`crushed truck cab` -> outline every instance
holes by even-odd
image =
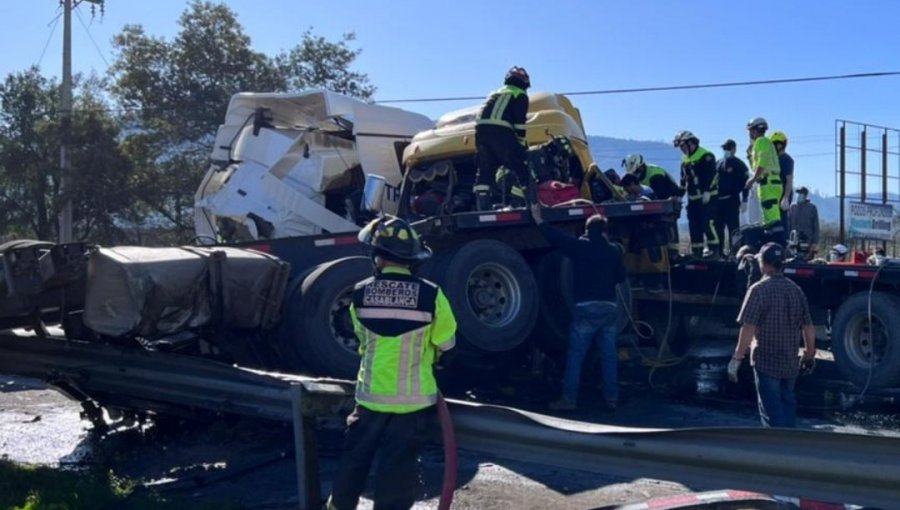
[[[351,231],[357,230],[358,206],[366,174],[373,171],[384,177],[387,185],[385,212],[396,212],[401,178],[399,153],[413,135],[432,126],[432,120],[423,115],[395,108],[371,104],[329,91],[312,91],[298,94],[276,93],[240,93],[233,96],[227,109],[225,121],[218,129],[211,157],[211,164],[195,195],[195,230],[199,237],[208,240],[232,242]]]

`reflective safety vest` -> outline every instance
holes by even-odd
[[[704,192],[709,192],[711,197],[715,197],[718,192],[718,175],[715,164],[715,156],[703,147],[698,147],[694,154],[682,156],[682,183],[687,192],[689,200],[697,200],[701,199]]]
[[[529,101],[525,90],[511,85],[506,85],[491,94],[487,99],[476,118],[476,125],[495,125],[504,127],[514,130],[520,142],[524,142],[526,133],[526,119]]]
[[[755,172],[757,168],[762,168],[763,172],[759,185],[758,195],[762,212],[764,226],[770,226],[781,220],[782,214],[780,203],[783,193],[783,183],[781,182],[779,158],[774,146],[769,137],[761,136],[754,140],[751,156],[751,172]]]
[[[432,368],[439,352],[450,350],[455,344],[456,321],[446,297],[438,286],[426,280],[414,276],[405,268],[392,266],[384,269],[380,274],[362,281],[355,286],[350,311],[355,333],[360,342],[361,361],[356,384],[356,401],[360,405],[374,411],[403,414],[416,411],[434,405],[437,399],[437,387]]]

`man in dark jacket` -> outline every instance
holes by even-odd
[[[529,99],[526,91],[530,86],[530,77],[524,68],[514,66],[507,72],[503,87],[492,93],[487,99],[476,117],[475,139],[478,167],[474,188],[477,209],[483,211],[492,209],[492,184],[501,166],[512,172],[517,182],[510,188],[512,197],[521,201],[528,199],[534,204],[533,188],[526,164],[526,117],[529,106]]]
[[[749,178],[749,170],[746,164],[735,156],[736,150],[736,142],[729,138],[721,147],[723,151],[723,157],[717,162],[716,169],[718,176],[719,191],[715,214],[715,226],[718,237],[723,246],[729,246],[740,225],[740,213],[746,211],[749,194],[749,190],[745,189],[745,184]],[[725,244],[725,231],[727,227],[729,244]]]
[[[534,220],[550,243],[569,257],[573,265],[573,276],[575,309],[573,313],[568,351],[561,398],[549,405],[552,410],[573,410],[577,408],[577,396],[583,362],[592,343],[597,342],[600,349],[604,399],[608,409],[615,409],[618,401],[617,355],[618,311],[616,284],[626,279],[621,247],[607,240],[607,219],[597,213],[586,220],[584,235],[577,239],[542,221],[540,205],[533,205],[531,209]]]

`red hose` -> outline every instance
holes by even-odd
[[[442,395],[438,392],[437,401],[437,409],[441,430],[442,439],[444,450],[444,472],[442,490],[439,501],[438,510],[449,510],[452,504],[453,496],[457,481],[457,470],[458,464],[455,434],[453,425],[447,404]]]

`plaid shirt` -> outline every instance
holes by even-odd
[[[775,274],[764,278],[749,288],[737,320],[740,324],[756,326],[756,334],[752,345],[751,364],[763,374],[777,378],[790,378],[798,376],[798,351],[802,336],[801,332],[803,326],[812,324],[807,299],[800,287],[781,274]]]

